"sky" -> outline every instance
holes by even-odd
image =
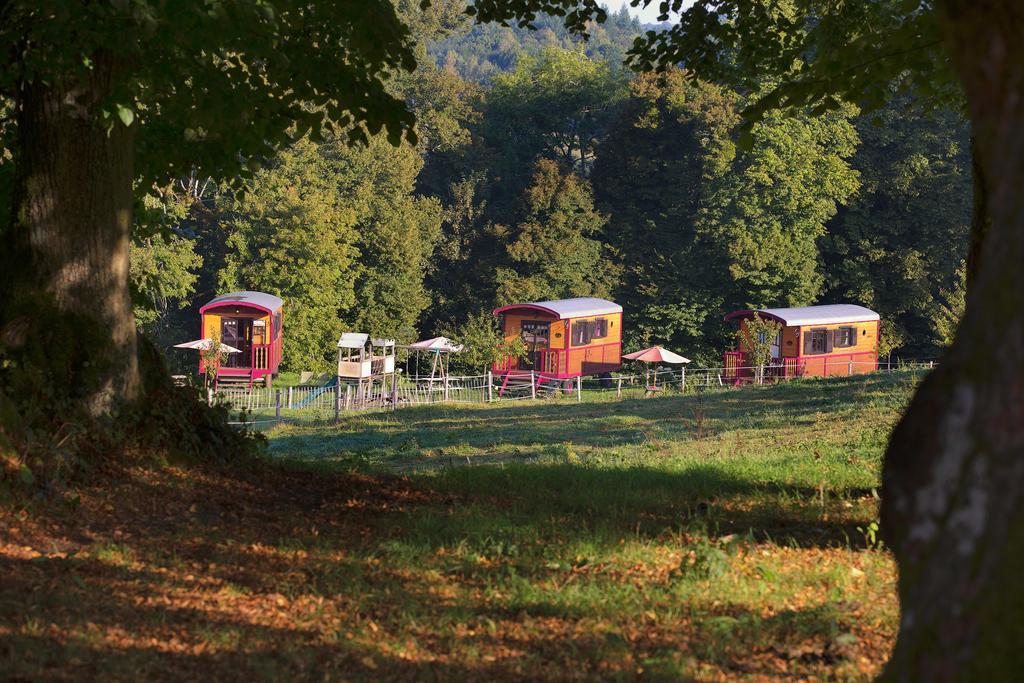
[[[639,17],[642,22],[649,23],[657,23],[658,9],[661,0],[654,0],[644,9],[629,7],[629,0],[604,0],[601,4],[605,4],[611,11],[617,11],[625,4],[628,8],[632,16]]]

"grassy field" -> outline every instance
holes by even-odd
[[[12,510],[0,530],[0,672],[23,680],[84,678],[446,680],[867,680],[878,673],[890,649],[897,622],[893,562],[873,533],[881,456],[888,433],[917,379],[906,373],[604,403],[557,401],[463,408],[436,406],[349,417],[339,425],[282,427],[270,433],[270,464],[226,471],[142,468],[110,484],[85,490],[65,502]]]

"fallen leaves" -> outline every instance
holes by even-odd
[[[609,539],[606,547],[574,550],[573,517],[568,512],[549,535],[464,549],[455,544],[437,546],[416,535],[424,519],[451,519],[468,507],[453,504],[453,498],[402,478],[263,470],[231,473],[173,469],[135,472],[131,478],[81,492],[74,515],[58,508],[11,516],[0,528],[0,667],[28,678],[150,678],[247,680],[257,676],[310,678],[332,673],[353,679],[568,680],[646,676],[702,680],[771,680],[779,676],[869,678],[878,673],[894,636],[895,606],[879,612],[878,603],[893,602],[891,562],[882,554],[823,547],[785,547],[728,533],[719,537],[670,531],[646,537],[639,525]],[[678,567],[699,565],[710,547],[722,571],[678,577]],[[494,496],[464,503],[500,508],[504,501]],[[715,509],[728,515],[731,502],[715,499]],[[655,529],[662,522],[653,515],[644,521]]]

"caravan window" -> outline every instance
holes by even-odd
[[[838,348],[846,348],[856,346],[857,342],[857,331],[855,327],[849,326],[843,326],[834,331],[834,346]]]
[[[522,321],[521,326],[521,335],[525,342],[530,346],[537,345],[547,346],[549,343],[550,323],[542,321]]]
[[[572,346],[583,346],[589,344],[591,340],[591,326],[585,321],[573,321],[571,324],[571,340]]]
[[[572,346],[584,346],[589,344],[595,339],[601,339],[608,335],[608,320],[603,318],[601,319],[586,321],[571,321],[571,342]]]
[[[857,345],[857,328],[851,327],[841,327],[833,333],[834,345],[838,348],[847,348]]]
[[[814,329],[804,332],[804,346],[803,351],[804,355],[814,355],[827,353],[831,351],[831,335],[829,330],[821,328],[819,329]]]

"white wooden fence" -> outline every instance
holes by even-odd
[[[783,376],[774,365],[756,368],[662,368],[632,375],[616,374],[603,378],[558,379],[531,372],[516,373],[508,378],[491,374],[437,379],[432,380],[401,378],[394,390],[383,390],[379,384],[361,391],[354,385],[341,383],[324,386],[297,386],[281,388],[243,387],[226,387],[209,396],[210,400],[226,403],[244,415],[235,423],[255,426],[300,420],[329,421],[347,413],[446,403],[459,404],[475,404],[544,399],[581,402],[598,401],[713,390],[725,390],[741,384],[778,382],[797,379]],[[881,372],[900,370],[928,370],[935,366],[934,361],[901,362],[890,364],[882,362],[872,369]],[[856,368],[852,362],[844,374],[860,374],[867,368]],[[747,370],[744,377],[738,378],[736,370]]]

